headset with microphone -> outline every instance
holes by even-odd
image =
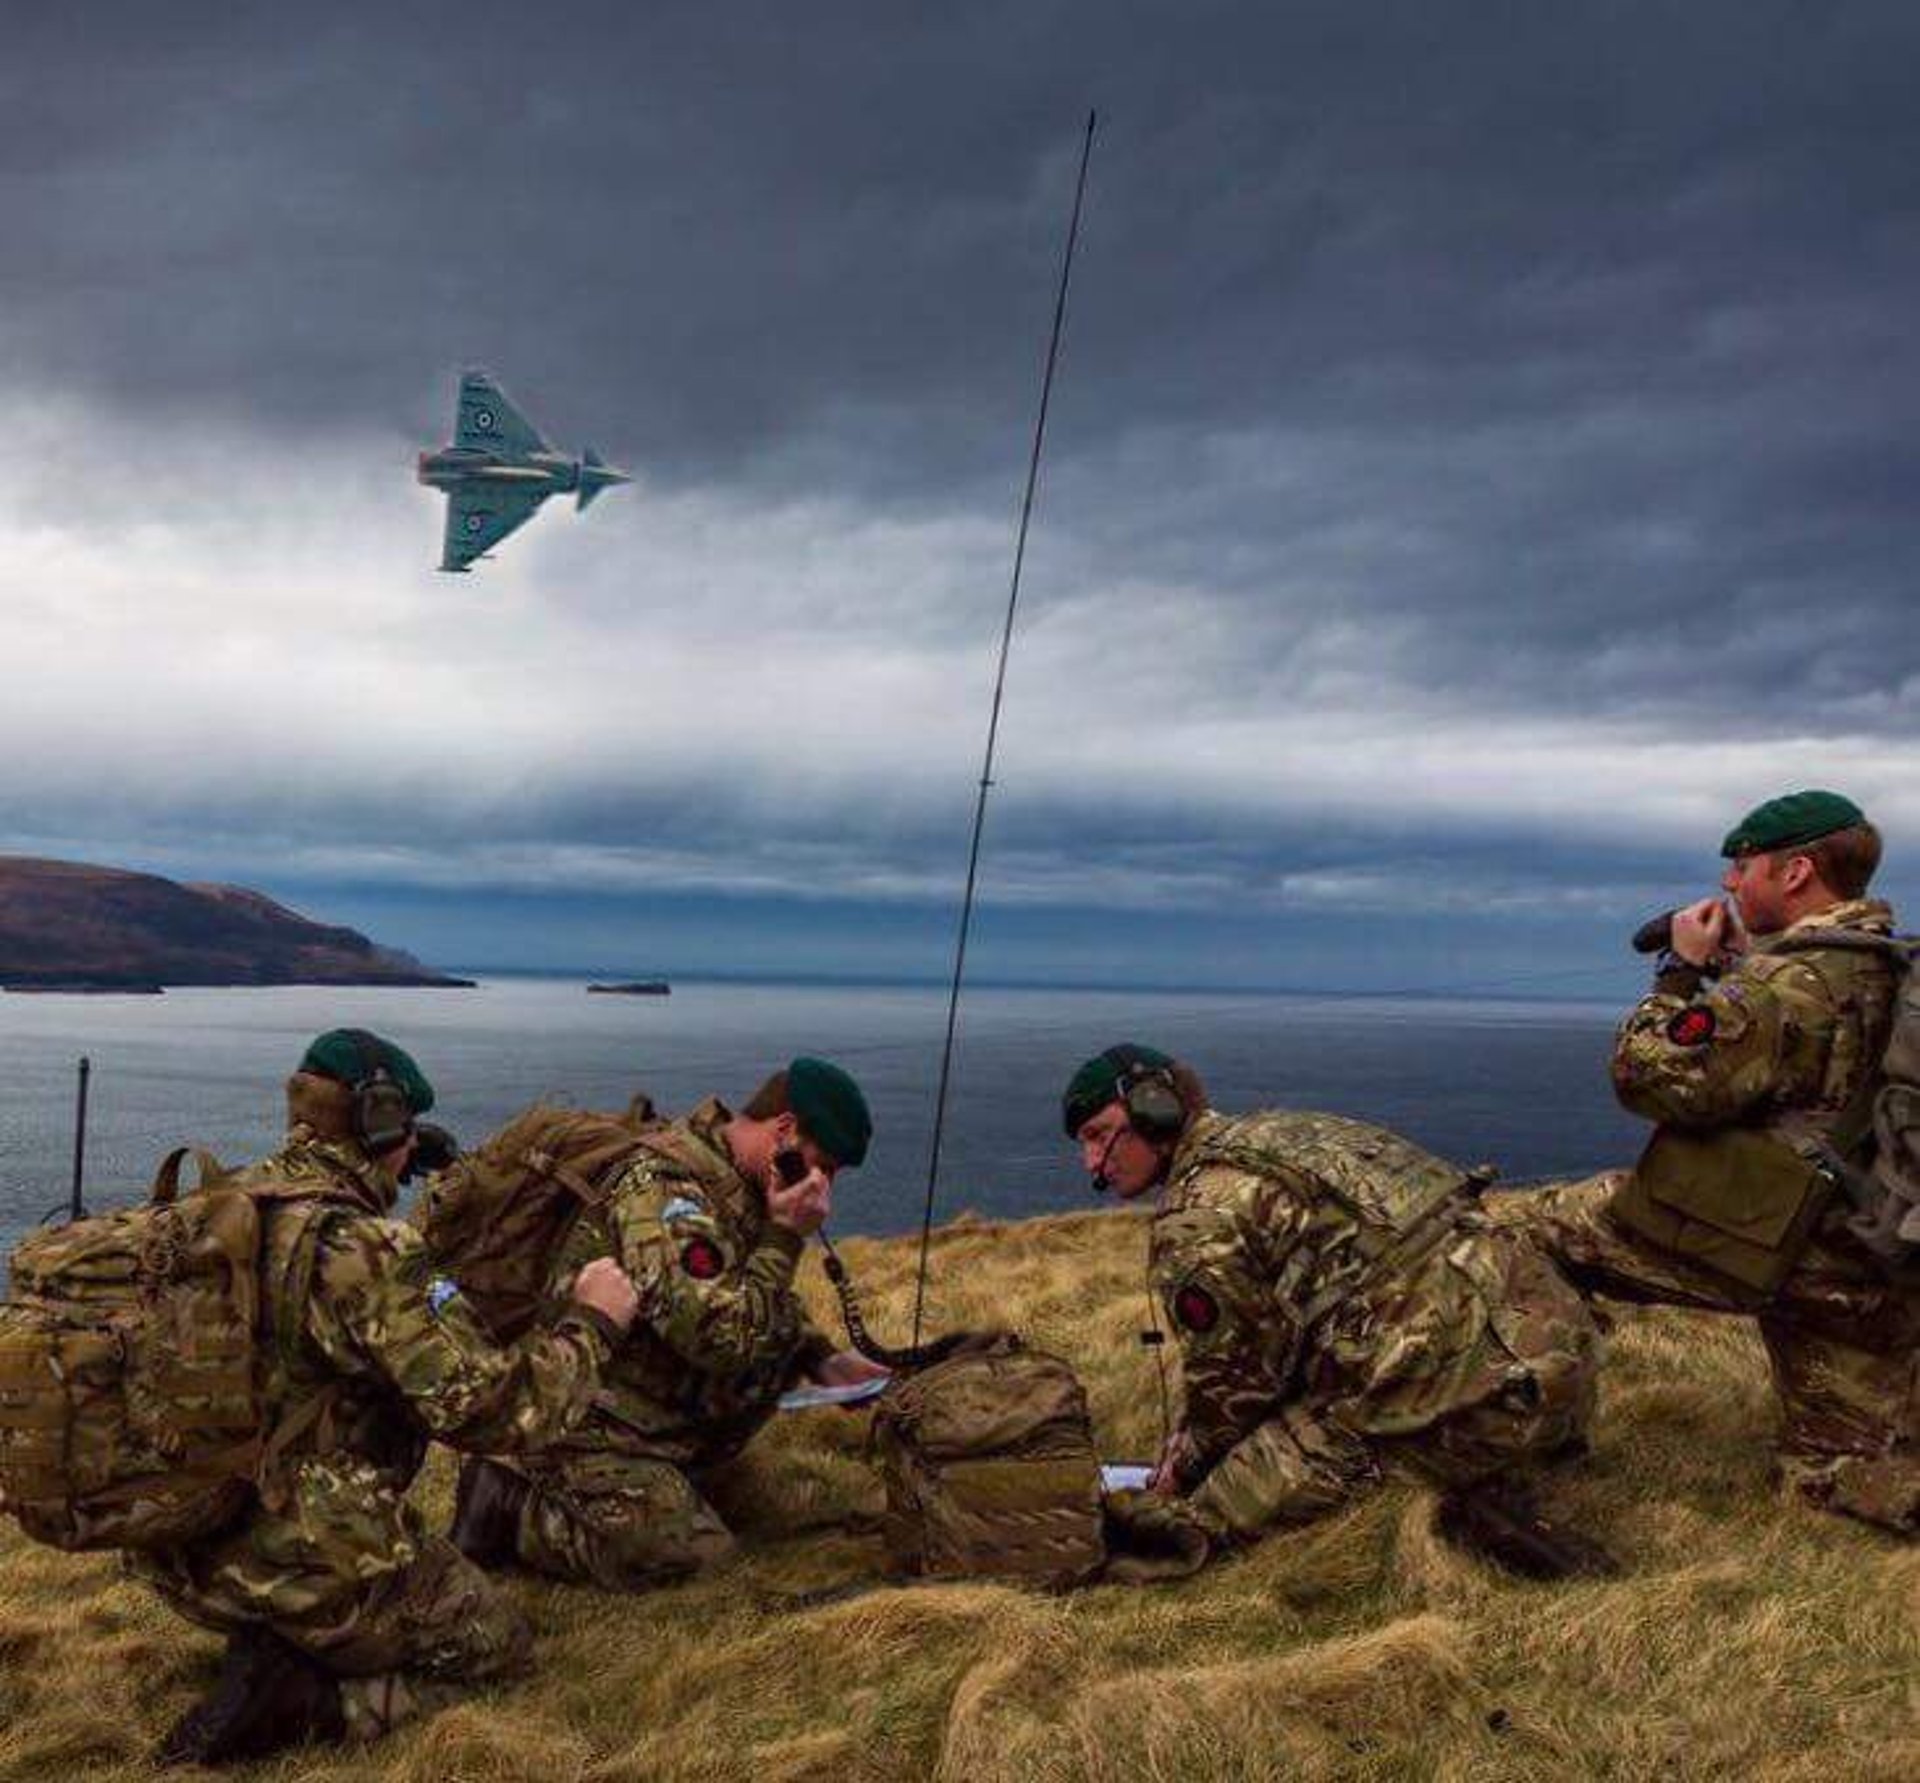
[[[1177,1140],[1190,1115],[1170,1064],[1140,1058],[1132,1046],[1122,1045],[1107,1049],[1099,1058],[1115,1070],[1115,1095],[1127,1117],[1125,1125],[1114,1129],[1090,1178],[1094,1193],[1105,1193],[1109,1186],[1105,1167],[1114,1145],[1129,1130],[1156,1147]]]

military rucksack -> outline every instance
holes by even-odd
[[[528,1109],[477,1148],[462,1155],[429,1182],[412,1217],[435,1257],[497,1340],[511,1341],[533,1325],[544,1303],[554,1259],[583,1212],[601,1206],[624,1170],[666,1136],[667,1125],[646,1097],[637,1095],[625,1114],[615,1116],[542,1103]]]
[[[1887,1268],[1904,1274],[1920,1269],[1920,971],[1920,939],[1877,934],[1859,929],[1796,931],[1778,950],[1797,952],[1819,947],[1871,953],[1888,961],[1896,975],[1892,1020],[1878,1071],[1871,1073],[1830,1134],[1823,1161],[1853,1206],[1846,1228]]]
[[[897,1380],[876,1402],[871,1442],[888,1501],[882,1529],[890,1560],[897,1569],[915,1575],[1008,1577],[1056,1587],[1090,1578],[1105,1562],[1099,1468],[1085,1393],[1068,1363],[1004,1335]]]
[[[35,1539],[63,1549],[169,1547],[217,1529],[242,1507],[285,1428],[269,1431],[267,1318],[262,1270],[262,1204],[274,1191],[243,1185],[206,1154],[180,1149],[161,1163],[146,1204],[35,1233],[18,1244],[10,1259],[11,1297],[0,1309],[0,1504]],[[180,1196],[179,1171],[188,1154],[199,1163],[201,1186]],[[312,1270],[312,1245],[295,1242],[292,1269]],[[293,1198],[324,1202],[327,1192],[303,1186]],[[305,1301],[305,1283],[292,1282],[289,1305]]]

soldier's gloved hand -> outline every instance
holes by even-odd
[[[1104,1577],[1116,1582],[1137,1583],[1184,1577],[1200,1570],[1221,1543],[1222,1531],[1187,1498],[1166,1495],[1150,1489],[1108,1493],[1102,1502],[1106,1537],[1111,1556]]]
[[[634,1283],[618,1263],[609,1257],[600,1257],[586,1264],[574,1278],[571,1297],[578,1303],[599,1313],[623,1332],[629,1329],[637,1316],[640,1301]]]
[[[825,1222],[830,1211],[830,1182],[823,1172],[816,1168],[789,1185],[775,1170],[767,1184],[766,1195],[768,1215],[772,1223],[803,1238],[818,1230]]]

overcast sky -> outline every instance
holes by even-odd
[[[1085,111],[1103,112],[987,825],[984,976],[1596,990],[1631,982],[1618,937],[1651,909],[1709,888],[1719,835],[1752,802],[1803,784],[1851,791],[1890,833],[1889,892],[1920,899],[1920,510],[1912,496],[1920,418],[1920,11],[1900,3],[1120,5],[462,5],[10,8],[0,86],[0,359],[12,439],[0,495],[0,847],[243,880],[451,964],[937,973],[950,940],[1056,267]],[[437,575],[441,499],[412,482],[412,453],[447,438],[458,368],[484,363],[558,444],[596,447],[637,477],[580,517],[559,499],[470,577]]]

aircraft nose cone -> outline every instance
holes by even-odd
[[[605,464],[590,452],[580,462],[577,487],[577,508],[585,509],[605,488],[631,482],[631,476],[618,468]]]

